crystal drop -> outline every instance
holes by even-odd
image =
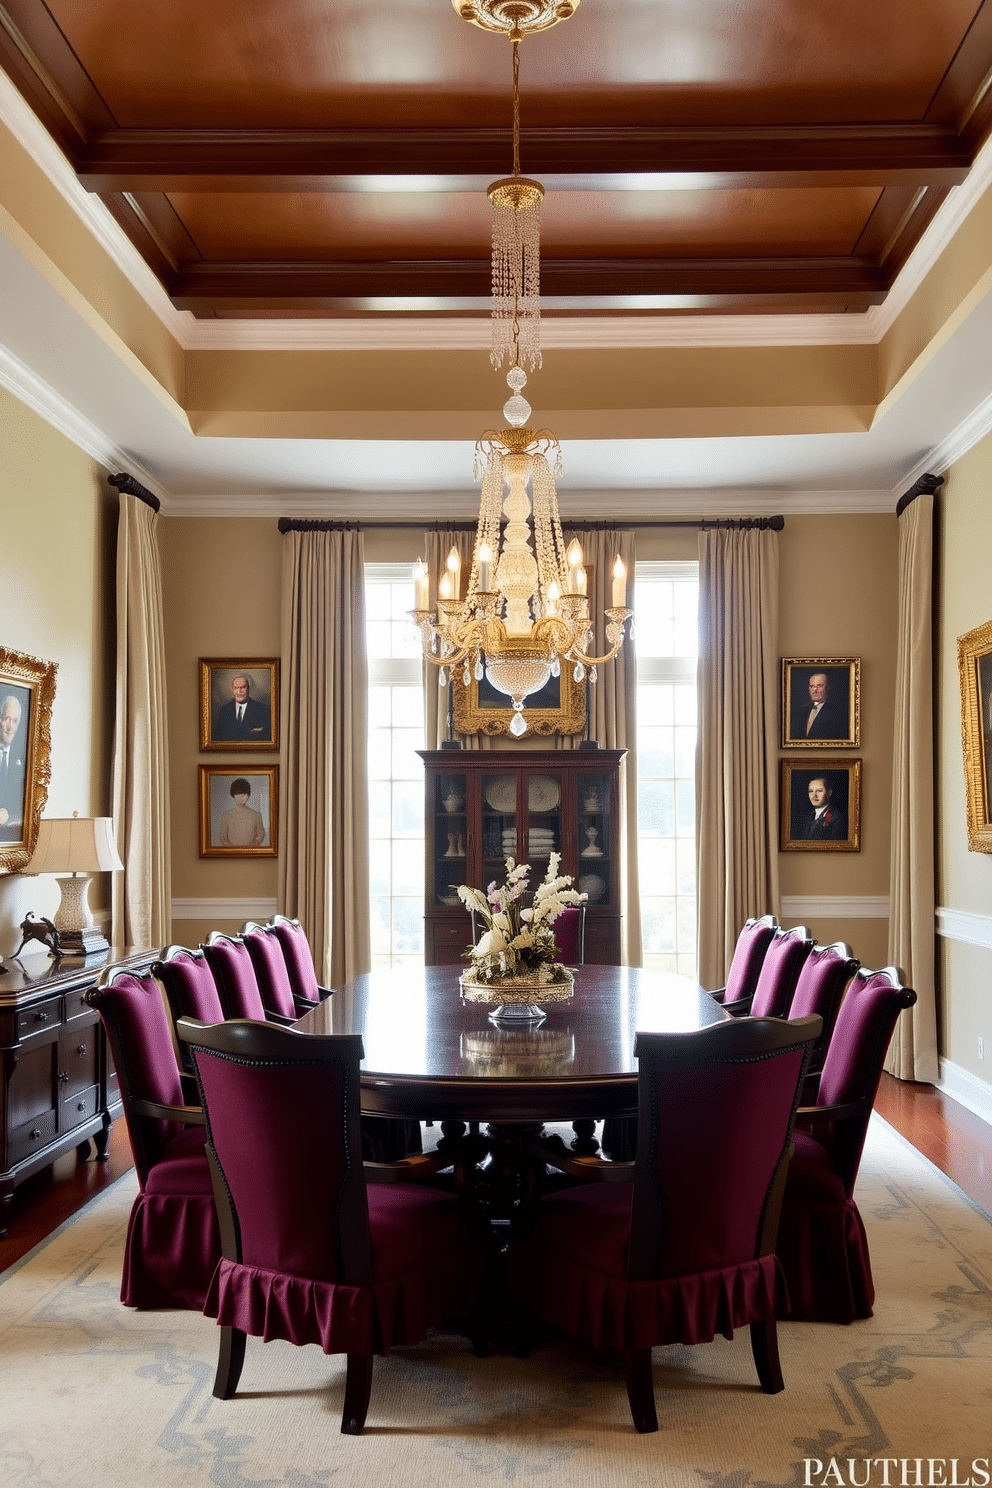
[[[512,389],[514,393],[518,393],[526,384],[527,380],[527,375],[521,367],[515,366],[510,369],[506,379],[508,386]]]
[[[556,656],[552,662],[550,668],[551,676],[558,678],[561,670],[560,663],[560,658]]]
[[[589,676],[589,680],[593,683],[597,682],[598,674],[598,668],[594,666],[590,669]]]
[[[474,672],[475,680],[478,681],[482,681],[484,674],[484,667],[481,658],[475,662]]]
[[[471,679],[471,673],[468,666],[466,665],[463,671],[463,682],[466,688],[470,687]]]
[[[514,395],[504,404],[503,413],[509,424],[513,427],[521,427],[525,425],[532,412],[531,406],[526,399],[519,395]]]
[[[443,687],[447,685],[448,677],[447,669],[444,666],[439,669],[438,677],[439,687]]]
[[[527,730],[527,725],[522,712],[515,712],[513,717],[509,725],[510,732],[517,738],[521,737]]]
[[[585,676],[585,669],[581,663],[577,663],[573,673],[573,677],[576,682],[580,682],[584,680]]]

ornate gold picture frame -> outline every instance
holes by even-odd
[[[860,658],[782,658],[782,747],[823,748],[859,747],[860,742]]]
[[[199,766],[199,856],[203,858],[253,858],[278,856],[278,765],[240,767],[230,763]]]
[[[46,802],[51,770],[51,716],[58,665],[0,646],[0,874],[18,872],[27,866],[36,846],[41,815]]]
[[[546,687],[526,699],[524,709],[527,732],[522,737],[582,733],[585,726],[585,682],[575,682],[572,664],[563,662],[559,678],[551,678]],[[514,714],[512,704],[506,694],[497,691],[485,678],[480,682],[472,676],[468,684],[464,682],[463,667],[457,666],[452,677],[454,724],[456,730],[463,734],[509,735]],[[520,649],[528,649],[532,644],[527,636],[519,641]],[[506,649],[512,649],[515,642],[509,641]]]
[[[274,752],[279,748],[279,658],[201,658],[199,662],[200,676],[200,749],[204,751],[247,752]]]
[[[992,620],[959,637],[957,644],[961,703],[963,759],[965,777],[968,848],[972,851],[992,853]]]
[[[837,852],[860,852],[861,785],[862,759],[841,759],[833,757],[818,760],[807,757],[800,759],[781,759],[780,847],[782,851]]]

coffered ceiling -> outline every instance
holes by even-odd
[[[511,167],[511,49],[506,40],[465,24],[446,0],[38,0],[0,0],[0,66],[69,162],[78,186],[103,203],[172,304],[198,323],[353,325],[358,336],[424,325],[485,328],[490,291],[488,182]],[[964,182],[992,127],[992,0],[582,0],[572,18],[521,47],[521,165],[547,188],[542,215],[542,311],[551,344],[574,323],[610,322],[621,346],[626,324],[698,323],[729,317],[859,322],[885,299],[954,187]]]
[[[201,317],[387,315],[484,309],[489,287],[487,182],[510,170],[510,48],[506,40],[466,25],[443,0],[3,0],[2,64],[65,151],[85,188],[100,195],[177,305]],[[861,309],[880,301],[951,186],[963,180],[990,124],[986,79],[992,55],[992,5],[954,0],[586,0],[567,23],[523,41],[521,67],[523,169],[545,183],[542,285],[546,314]]]

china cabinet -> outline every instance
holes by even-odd
[[[426,824],[425,925],[425,958],[428,965],[458,964],[470,938],[470,918],[457,896],[458,885],[467,884],[484,889],[491,881],[503,882],[506,856],[531,864],[531,889],[544,876],[551,852],[561,853],[561,873],[573,876],[575,887],[588,894],[584,954],[588,963],[616,965],[620,959],[619,772],[625,750],[591,751],[419,751],[425,763]]]

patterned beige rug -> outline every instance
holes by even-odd
[[[706,1346],[655,1350],[655,1373],[661,1430],[646,1438],[632,1431],[618,1362],[568,1344],[541,1347],[523,1362],[501,1353],[480,1362],[460,1338],[443,1335],[377,1363],[366,1435],[340,1436],[343,1362],[314,1350],[249,1342],[240,1396],[229,1403],[211,1398],[217,1329],[197,1314],[127,1312],[117,1301],[124,1226],[133,1191],[133,1177],[124,1178],[0,1280],[0,1473],[7,1488],[179,1488],[200,1484],[243,1488],[494,1488],[500,1484],[741,1488],[807,1484],[825,1488],[989,1488],[992,1453],[992,1222],[877,1118],[858,1185],[880,1293],[873,1320],[848,1327],[783,1323],[780,1330],[786,1391],[768,1398],[756,1386],[747,1333]]]

